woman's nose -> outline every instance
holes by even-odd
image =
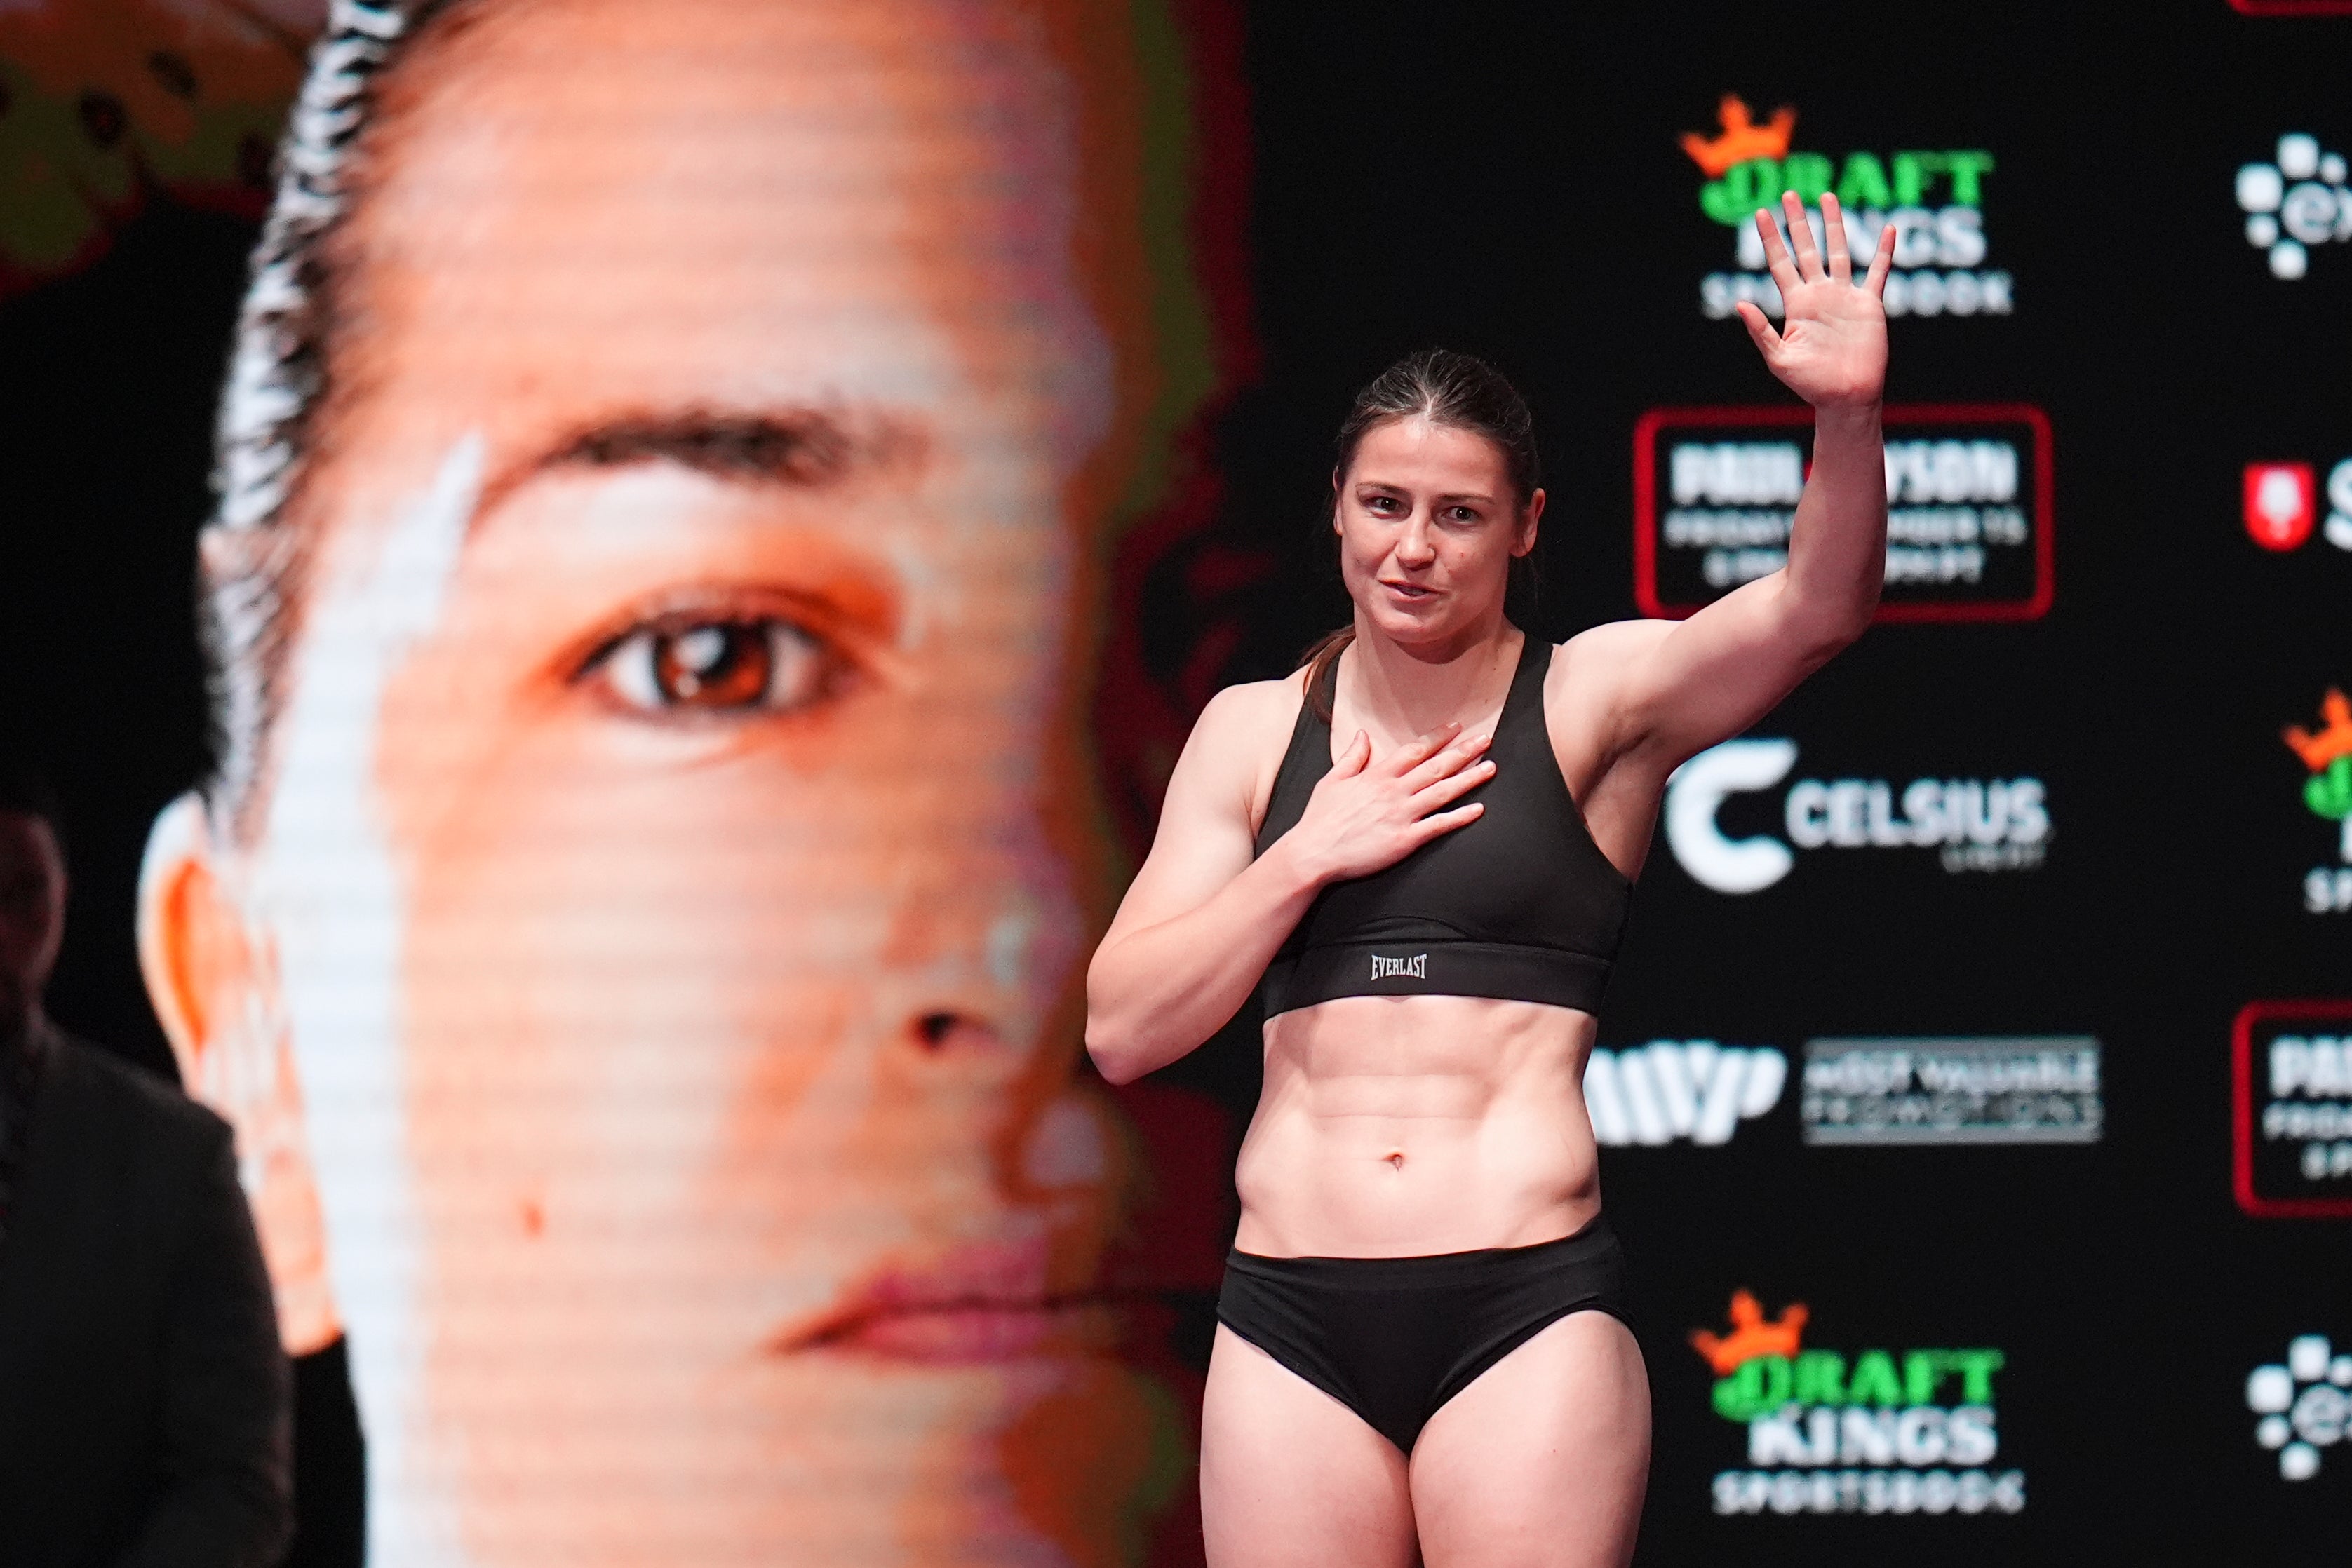
[[[1434,559],[1433,543],[1425,519],[1417,515],[1409,520],[1398,538],[1396,553],[1402,563],[1412,565],[1426,565]]]

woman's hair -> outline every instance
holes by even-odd
[[[1413,417],[1481,436],[1498,449],[1513,490],[1515,513],[1524,510],[1543,480],[1529,407],[1515,387],[1495,367],[1471,355],[1433,347],[1417,351],[1394,363],[1359,392],[1335,441],[1334,486],[1344,481],[1363,437],[1374,428],[1395,420]],[[1327,723],[1331,716],[1318,689],[1323,676],[1354,637],[1352,624],[1320,637],[1305,653],[1307,699]],[[1512,585],[1532,594],[1536,577],[1531,557],[1520,557],[1511,562]]]

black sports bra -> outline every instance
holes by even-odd
[[[1436,838],[1381,872],[1324,887],[1274,958],[1263,982],[1266,1016],[1349,995],[1443,994],[1517,999],[1597,1012],[1618,948],[1633,886],[1594,843],[1559,769],[1543,714],[1543,685],[1553,649],[1532,635],[1527,638],[1487,754],[1497,765],[1494,777],[1459,799],[1486,803],[1477,820]],[[1328,710],[1336,685],[1336,659],[1300,711],[1256,839],[1258,855],[1301,819],[1313,788],[1332,767],[1330,723],[1317,716],[1317,695]]]

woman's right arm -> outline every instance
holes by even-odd
[[[1099,1071],[1113,1083],[1126,1082],[1177,1060],[1202,1043],[1242,1007],[1272,958],[1323,885],[1383,869],[1429,840],[1475,817],[1477,804],[1442,810],[1492,771],[1482,757],[1488,737],[1459,741],[1454,727],[1420,737],[1374,762],[1362,734],[1318,784],[1299,823],[1255,859],[1253,814],[1260,766],[1271,737],[1287,732],[1268,707],[1286,705],[1281,682],[1221,691],[1204,710],[1171,777],[1154,843],[1089,966],[1086,1044]]]

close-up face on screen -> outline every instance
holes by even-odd
[[[1134,1562],[1188,1464],[1189,1421],[1171,1390],[1121,1362],[1136,1335],[1098,1285],[1133,1183],[1130,1134],[1074,1082],[1071,1004],[1098,877],[1070,654],[1112,435],[1115,322],[1078,271],[1080,83],[1021,5],[503,0],[432,13],[373,89],[373,123],[354,147],[345,216],[327,239],[323,391],[280,517],[300,566],[284,576],[244,799],[216,799],[168,911],[233,929],[230,959],[167,927],[198,997],[177,1032],[196,1090],[250,1124],[276,1117],[278,1178],[257,1198],[291,1345],[347,1333],[368,1449],[375,1563]]]

